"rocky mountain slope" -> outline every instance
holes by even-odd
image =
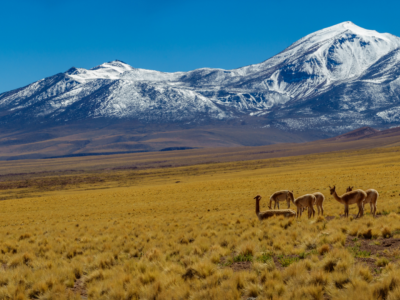
[[[189,126],[200,126],[214,122],[240,124],[244,122],[258,128],[275,128],[286,131],[318,132],[322,136],[333,136],[363,126],[386,128],[400,125],[400,38],[389,34],[363,29],[350,22],[345,22],[308,35],[275,56],[261,63],[230,70],[204,68],[188,72],[167,73],[134,68],[120,61],[105,63],[89,70],[74,67],[67,71],[41,80],[19,89],[0,94],[0,126],[4,128],[28,128],[61,126],[101,118],[109,121],[136,120],[142,124],[178,124],[182,127]]]

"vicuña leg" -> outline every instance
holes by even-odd
[[[347,217],[348,217],[349,209],[348,205],[346,203],[345,205],[344,216]]]
[[[364,206],[363,208],[363,203],[361,202],[362,203],[358,203],[358,206],[359,210],[357,215],[356,218],[358,218],[363,216]]]
[[[308,206],[308,218],[311,218],[311,216],[314,217],[315,215],[315,211],[313,207],[314,206],[310,206],[309,208]]]

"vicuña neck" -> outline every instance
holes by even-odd
[[[333,196],[335,199],[336,200],[341,203],[343,202],[341,198],[337,195],[336,190],[333,194]]]

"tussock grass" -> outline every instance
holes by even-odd
[[[26,198],[0,202],[0,299],[80,299],[79,293],[83,292],[91,299],[240,299],[251,297],[259,299],[321,299],[328,297],[335,299],[377,299],[395,299],[400,293],[398,281],[400,251],[390,248],[377,254],[363,248],[362,244],[366,239],[371,246],[380,246],[400,233],[400,217],[397,213],[399,193],[397,179],[400,175],[398,147],[384,151],[368,150],[253,161],[165,169],[116,171],[96,174],[102,181],[70,180],[69,188],[57,189],[36,186]],[[273,217],[261,223],[256,217],[253,196],[262,194],[261,210],[266,210],[267,199],[275,190],[292,188],[296,196],[320,190],[325,196],[325,215],[312,220]],[[342,219],[343,207],[329,195],[327,187],[335,183],[341,195],[349,184],[363,189],[376,188],[380,194],[378,205],[382,213],[378,219],[368,215],[359,219]],[[19,195],[20,190],[7,190],[8,196]],[[358,209],[351,205],[350,214],[356,215]],[[373,260],[369,266],[363,264],[362,259]],[[351,247],[345,242],[350,238],[353,243]],[[35,183],[47,181],[36,178]]]

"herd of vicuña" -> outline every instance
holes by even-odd
[[[256,214],[260,221],[276,215],[282,215],[286,217],[294,216],[301,217],[303,210],[308,209],[308,218],[314,217],[315,214],[314,205],[316,205],[318,210],[318,215],[324,215],[324,210],[323,205],[325,198],[322,193],[318,192],[301,196],[295,199],[292,191],[287,190],[283,190],[271,194],[270,201],[268,208],[271,210],[260,212],[260,201],[262,197],[258,195],[254,198],[256,201]],[[348,187],[345,194],[341,196],[337,195],[335,186],[331,187],[329,185],[330,193],[336,201],[344,205],[344,216],[348,218],[349,210],[349,205],[353,204],[357,204],[358,208],[358,213],[356,218],[364,216],[364,204],[369,203],[371,210],[371,214],[375,217],[376,214],[377,202],[379,195],[377,191],[373,189],[369,189],[365,191],[361,190],[362,189],[353,190],[354,187]],[[280,209],[279,202],[287,201],[288,209]],[[293,202],[297,209],[297,213],[290,209],[290,202]],[[274,202],[274,208],[272,211],[272,202]]]

